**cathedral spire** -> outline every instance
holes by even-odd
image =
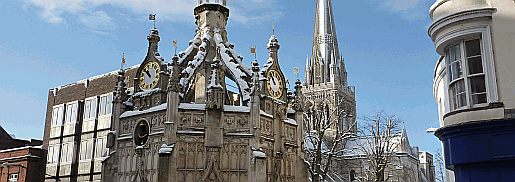
[[[318,0],[317,3],[316,19],[315,26],[313,43],[312,56],[309,66],[309,72],[307,75],[309,78],[307,84],[314,85],[312,84],[328,83],[341,84],[345,86],[343,80],[346,79],[342,77],[340,69],[341,70],[345,68],[341,63],[336,32],[331,0]]]

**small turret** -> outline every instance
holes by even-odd
[[[150,30],[150,34],[147,37],[148,42],[149,40],[149,51],[147,52],[158,52],[158,43],[160,40],[159,31],[154,27]]]
[[[269,51],[269,63],[273,62],[277,62],[278,60],[278,55],[277,55],[279,48],[280,50],[280,45],[278,41],[278,40],[275,35],[272,35],[270,39],[269,40],[269,44],[268,42],[267,47]]]

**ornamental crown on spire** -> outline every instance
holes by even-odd
[[[198,0],[198,5],[206,3],[215,4],[220,4],[224,6],[226,6],[226,0]]]

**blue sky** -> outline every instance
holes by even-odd
[[[122,53],[126,55],[128,67],[142,62],[146,54],[148,43],[146,38],[153,23],[148,20],[148,14],[157,13],[157,24],[161,37],[159,52],[168,62],[173,55],[172,39],[178,40],[178,50],[184,50],[193,36],[195,28],[193,12],[197,0],[71,0],[67,1],[53,0],[15,0],[0,2],[1,29],[0,36],[0,125],[19,138],[42,138],[43,133],[48,91],[52,88],[118,69]],[[428,15],[428,9],[435,0],[366,0],[354,1],[332,0],[340,51],[344,56],[348,75],[349,85],[356,86],[357,115],[371,115],[382,110],[405,121],[411,145],[419,145],[421,150],[433,151],[441,146],[438,138],[424,132],[429,127],[438,127],[438,114],[432,91],[434,65],[438,58],[426,29],[432,22]],[[293,67],[304,69],[306,58],[311,52],[316,6],[316,0],[227,0],[231,13],[227,29],[229,41],[234,43],[237,52],[245,57],[244,61],[248,66],[253,58],[249,53],[248,47],[257,46],[258,58],[261,65],[267,60],[266,44],[272,33],[272,23],[275,23],[275,34],[280,42],[279,58],[282,71],[292,80],[296,78],[293,72]]]

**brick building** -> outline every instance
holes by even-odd
[[[46,167],[46,181],[53,181],[58,180],[63,181],[100,181],[101,165],[102,159],[107,156],[109,151],[106,147],[107,134],[110,130],[111,126],[112,100],[118,73],[116,71],[105,74],[96,76],[66,85],[51,89],[49,90],[43,145],[43,148],[48,150],[48,155]],[[134,81],[128,81],[134,78],[138,66],[126,69],[126,82],[131,88]]]
[[[46,150],[41,148],[42,141],[33,139],[27,140],[23,140],[14,138],[10,135],[0,126],[0,182],[9,182],[13,181],[22,182],[36,182],[43,181],[45,172]]]

